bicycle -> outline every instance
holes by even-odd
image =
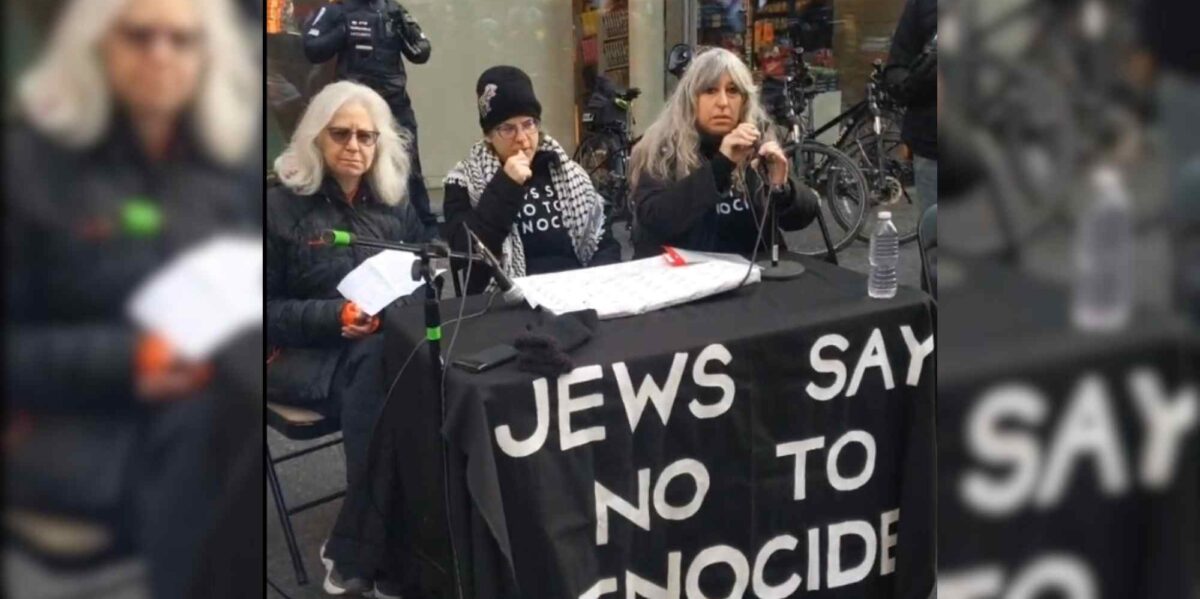
[[[865,218],[866,207],[870,200],[871,189],[861,168],[849,155],[835,147],[817,141],[802,115],[806,112],[810,99],[814,96],[812,79],[805,70],[800,72],[793,62],[784,78],[769,78],[763,82],[762,103],[777,127],[786,132],[781,143],[785,152],[789,156],[794,177],[807,185],[819,195],[820,209],[831,215],[842,231],[839,235],[831,235],[831,243],[835,252],[846,248],[859,237]],[[827,250],[823,243],[811,239],[811,247],[802,239],[793,234],[789,239],[789,250],[806,255],[823,255]]]
[[[870,187],[872,206],[888,208],[899,231],[900,244],[916,240],[922,205],[915,201],[909,190],[916,186],[912,157],[901,138],[901,129],[905,110],[887,92],[883,82],[885,70],[882,61],[876,60],[866,88],[865,98],[812,133],[813,138],[819,136],[844,122],[848,122],[834,145],[855,159],[863,171]],[[859,238],[866,242],[870,237],[863,231],[859,231]]]
[[[586,133],[572,158],[587,171],[597,191],[605,199],[606,215],[612,223],[623,219],[629,229],[632,221],[628,197],[629,193],[627,168],[633,144],[637,141],[630,138],[632,123],[631,109],[633,103],[640,95],[639,88],[632,88],[620,93],[611,81],[603,75],[597,75],[594,88],[581,117]]]
[[[1143,101],[1116,69],[1107,66],[1132,45],[1132,19],[1128,7],[1108,0],[1053,0],[1019,3],[1005,10],[984,11],[984,3],[978,0],[950,0],[942,6],[943,52],[950,62],[944,69],[948,112],[997,148],[997,164],[1003,167],[1006,193],[995,201],[1012,222],[1013,243],[1020,245],[1043,236],[1052,227],[1069,223],[1073,211],[1077,177],[1097,164],[1128,153],[1130,145],[1140,143],[1139,127]]]

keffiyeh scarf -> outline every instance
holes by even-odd
[[[604,222],[603,199],[595,190],[585,170],[570,159],[559,143],[549,136],[542,133],[538,151],[551,151],[559,158],[549,169],[556,195],[564,199],[562,217],[580,263],[587,266],[597,248],[603,232]],[[473,207],[477,204],[485,188],[502,166],[486,141],[481,140],[472,146],[468,159],[455,165],[444,180],[444,184],[454,184],[467,189]],[[506,273],[511,277],[526,276],[526,265],[524,249],[516,223],[503,243],[500,261]]]

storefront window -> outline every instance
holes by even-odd
[[[505,64],[521,67],[531,76],[542,105],[545,130],[573,152],[584,132],[580,118],[597,76],[604,76],[621,90],[637,86],[642,93],[631,109],[632,132],[636,137],[654,119],[676,80],[665,72],[665,54],[674,43],[728,48],[743,57],[759,77],[784,75],[793,49],[801,47],[821,90],[832,92],[817,101],[816,122],[830,118],[862,97],[873,58],[886,58],[890,37],[903,4],[902,0],[537,0],[517,3],[509,0],[407,0],[400,3],[412,14],[432,42],[432,58],[424,65],[406,64],[409,94],[419,127],[421,160],[427,185],[435,195],[445,174],[480,135],[473,95],[476,78],[488,67]],[[328,0],[267,0],[267,88],[271,114],[268,125],[268,157],[277,156],[309,99],[334,78],[333,60],[316,66],[305,59],[301,34],[305,24]]]

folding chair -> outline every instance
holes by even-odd
[[[297,585],[305,585],[308,581],[307,576],[296,540],[291,520],[294,515],[337,499],[345,495],[345,489],[289,508],[284,498],[275,465],[342,443],[342,436],[277,457],[271,455],[269,445],[266,450],[266,460],[268,484],[272,493],[296,574]],[[342,426],[338,418],[326,417],[316,412],[302,408],[267,402],[267,426],[290,440],[302,441],[314,439],[339,432]]]

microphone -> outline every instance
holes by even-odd
[[[330,229],[322,231],[316,239],[309,241],[310,246],[346,247],[357,246],[385,250],[394,250],[428,256],[432,258],[453,257],[467,258],[465,255],[457,255],[453,252],[442,242],[436,241],[423,244],[416,244],[363,237],[345,230]]]
[[[467,233],[475,250],[489,267],[497,284],[504,296],[505,302],[518,302],[523,300],[524,296],[520,289],[504,270],[499,261],[476,234],[463,223],[463,228]]]

